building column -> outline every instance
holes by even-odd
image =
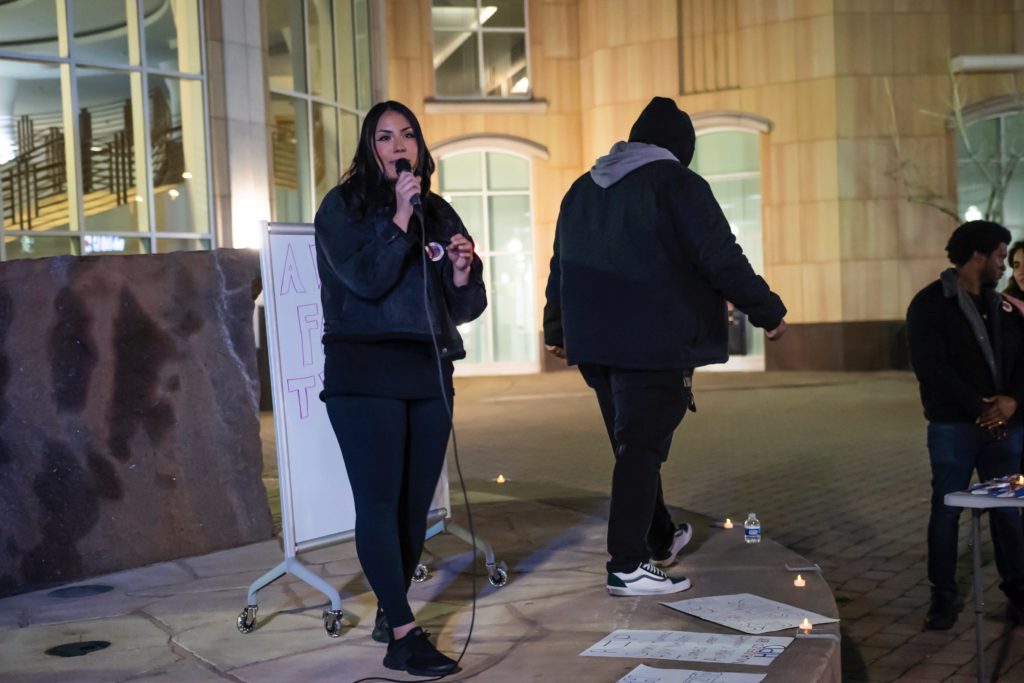
[[[212,161],[214,189],[214,210],[217,228],[217,245],[225,247],[259,247],[261,221],[270,219],[270,184],[269,139],[266,115],[267,110],[266,65],[261,3],[251,0],[207,0],[204,4],[206,27],[207,68],[210,116],[210,152]]]

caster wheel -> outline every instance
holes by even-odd
[[[328,635],[333,638],[340,637],[341,633],[342,619],[343,614],[341,610],[323,610],[323,621],[325,630]]]
[[[420,583],[426,581],[429,577],[429,571],[427,567],[423,564],[418,564],[411,579],[415,582]]]
[[[500,565],[494,568],[489,577],[490,584],[496,587],[501,587],[507,584],[508,580],[508,574],[507,567],[503,561]]]
[[[245,634],[251,633],[254,629],[256,621],[256,614],[259,606],[254,605],[248,605],[240,613],[236,620],[236,625],[240,633]]]

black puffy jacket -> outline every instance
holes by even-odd
[[[728,360],[727,300],[749,316],[752,325],[767,329],[777,328],[787,311],[781,300],[753,270],[737,242],[707,182],[662,148],[633,142],[619,143],[588,173],[576,180],[563,200],[558,220],[544,315],[544,343],[564,347],[570,364],[592,363],[632,369],[692,368]]]
[[[384,207],[362,219],[356,219],[346,205],[340,188],[336,187],[325,196],[315,217],[315,240],[324,316],[324,340],[369,341],[392,339],[431,341],[431,330],[424,304],[422,250],[418,221],[411,221],[408,235],[392,222],[392,208]],[[433,326],[443,358],[454,360],[465,356],[462,339],[455,326],[476,319],[487,306],[480,258],[474,255],[469,283],[462,288],[454,286],[452,265],[447,256],[436,262],[427,261],[428,282],[427,295]],[[457,232],[471,239],[453,208],[442,198],[432,193],[424,198],[428,241],[446,242]]]

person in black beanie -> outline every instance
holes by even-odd
[[[673,564],[693,533],[688,523],[675,525],[664,503],[660,475],[675,430],[688,409],[695,410],[692,394],[692,372],[698,367],[728,360],[727,299],[774,340],[785,333],[785,305],[749,265],[706,181],[688,168],[694,152],[695,132],[689,117],[671,99],[654,97],[633,125],[628,142],[618,142],[572,185],[562,202],[558,219],[544,308],[544,337],[547,350],[577,366],[589,386],[595,391],[615,456],[608,533],[607,591],[613,595],[655,595],[685,591],[691,584],[685,577],[668,577],[660,568]]]

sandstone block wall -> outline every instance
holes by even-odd
[[[251,250],[224,250],[137,256],[61,257],[0,263],[0,595],[270,538],[271,525],[266,493],[261,480],[262,463],[258,416],[258,383],[252,317],[259,280],[258,254]]]

